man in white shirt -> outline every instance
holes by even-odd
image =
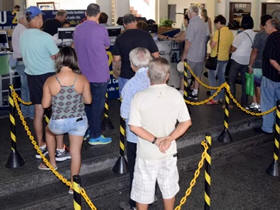
[[[137,202],[137,209],[141,210],[148,209],[148,205],[154,201],[155,187],[156,181],[161,189],[164,202],[164,210],[172,210],[174,206],[175,196],[179,190],[178,182],[179,178],[177,167],[177,152],[176,141],[180,136],[184,134],[191,125],[191,121],[187,107],[181,94],[175,89],[166,85],[169,75],[169,71],[170,67],[166,59],[162,58],[157,58],[149,64],[148,76],[150,77],[151,86],[145,90],[137,93],[132,100],[130,108],[129,124],[131,131],[135,133],[138,137],[136,160],[133,182],[132,184],[131,199]],[[176,128],[177,120],[179,123]]]
[[[242,106],[247,106],[246,83],[245,73],[248,71],[248,66],[254,38],[256,33],[252,30],[254,26],[254,22],[251,16],[250,15],[246,15],[242,18],[241,27],[244,30],[236,36],[233,42],[232,46],[232,50],[231,65],[229,73],[229,80],[230,88],[232,92],[233,95],[235,95],[235,83],[238,73],[240,73],[241,77],[242,90],[241,103]]]
[[[21,83],[21,98],[25,101],[29,102],[30,100],[29,91],[26,74],[24,72],[25,67],[23,62],[19,44],[20,42],[20,37],[26,29],[27,25],[27,22],[24,13],[21,11],[17,13],[17,17],[18,23],[13,32],[12,37],[13,58],[15,65],[15,69],[18,74],[19,74]],[[33,105],[29,106],[23,105],[21,103],[21,109],[23,114],[25,118],[29,118],[33,119],[34,117],[34,107]]]

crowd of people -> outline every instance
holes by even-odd
[[[21,96],[23,100],[32,102],[32,106],[22,106],[23,116],[32,119],[35,133],[40,149],[44,155],[48,154],[52,166],[57,169],[56,161],[71,159],[71,178],[79,173],[81,165],[81,147],[85,138],[90,145],[108,144],[112,142],[112,138],[103,136],[101,127],[106,93],[110,75],[106,50],[110,47],[110,41],[106,27],[108,16],[101,12],[98,4],[89,4],[86,10],[86,19],[75,28],[72,45],[59,49],[53,36],[57,36],[58,27],[70,27],[65,10],[59,10],[54,18],[43,23],[42,12],[39,8],[31,6],[24,12],[18,12],[18,24],[13,33],[12,39],[15,68],[21,78]],[[119,83],[119,90],[122,100],[120,111],[121,116],[126,122],[127,153],[131,194],[128,206],[132,209],[147,209],[149,204],[154,202],[156,181],[162,193],[165,209],[170,210],[174,208],[175,196],[179,190],[178,180],[176,140],[187,131],[191,124],[191,119],[182,95],[179,91],[167,85],[170,73],[170,66],[166,59],[161,58],[155,40],[148,32],[147,23],[138,20],[133,14],[127,14],[121,19],[124,30],[117,38],[112,50],[113,58],[113,72]],[[184,18],[184,24],[186,29],[173,37],[157,36],[161,39],[167,39],[185,44],[181,54],[181,61],[186,61],[200,79],[204,70],[205,60],[209,56],[217,59],[216,69],[208,70],[209,84],[217,87],[226,81],[226,69],[229,68],[228,81],[231,91],[235,95],[236,78],[240,75],[242,88],[241,105],[248,108],[265,111],[273,107],[280,98],[280,25],[278,20],[266,15],[261,18],[261,32],[253,32],[254,22],[251,16],[244,14],[241,24],[241,30],[235,37],[226,25],[226,19],[221,15],[216,16],[213,22],[216,30],[213,34],[212,22],[204,8],[200,15],[198,6],[191,6]],[[245,72],[254,74],[256,90],[252,105],[248,105],[248,98],[246,94]],[[263,117],[263,123],[260,132],[272,133],[276,114],[272,113]],[[195,80],[191,87],[190,99],[198,101],[199,83]],[[50,123],[45,127],[43,123],[44,109],[51,109],[52,113]],[[223,91],[208,104],[223,103]],[[69,152],[63,141],[63,135],[68,133],[70,145]],[[41,170],[50,170],[42,163],[37,167]],[[210,55],[206,54],[209,40],[211,51]],[[180,89],[183,90],[183,78]],[[36,158],[41,158],[37,153]],[[74,192],[70,188],[69,193]]]

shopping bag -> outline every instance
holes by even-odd
[[[246,94],[250,96],[254,96],[254,74],[246,73],[245,72],[246,82]]]

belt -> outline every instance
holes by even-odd
[[[17,58],[17,61],[23,61],[23,59],[21,58]]]

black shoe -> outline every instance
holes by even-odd
[[[269,133],[262,130],[261,127],[256,127],[258,128],[254,128],[254,131],[260,134],[263,134],[270,135],[273,133]]]

